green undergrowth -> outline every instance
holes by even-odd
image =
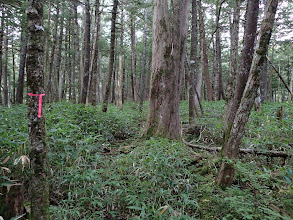
[[[146,117],[146,110],[139,112],[138,104],[126,103],[122,112],[111,104],[107,113],[102,113],[100,106],[96,107],[65,103],[46,104],[46,121],[49,164],[50,202],[51,219],[241,219],[293,219],[293,175],[292,160],[285,161],[250,155],[241,158],[235,165],[236,173],[232,187],[223,190],[214,184],[221,162],[218,155],[202,151],[195,152],[180,142],[160,138],[140,139],[140,132]],[[268,103],[263,105],[261,112],[252,112],[243,143],[243,147],[292,151],[293,103],[282,103],[284,110],[283,122],[276,120],[276,112],[281,104]],[[14,182],[15,174],[4,171],[3,167],[13,170],[15,159],[28,154],[27,115],[26,105],[0,109],[0,186],[4,187]],[[199,143],[209,145],[219,145],[222,133],[224,102],[203,102],[205,114],[197,119],[197,124],[201,129],[200,136],[192,137]],[[180,108],[181,120],[188,121],[188,102],[182,102]],[[29,169],[26,165],[20,165],[22,181],[26,182],[26,175]],[[28,204],[28,195],[24,195]]]

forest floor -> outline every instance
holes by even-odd
[[[149,139],[142,139],[140,134],[146,118],[147,110],[147,102],[143,112],[139,112],[137,103],[126,103],[122,112],[111,104],[107,113],[102,113],[100,106],[96,107],[65,103],[46,104],[46,121],[49,165],[50,197],[50,205],[51,219],[198,219],[293,219],[293,163],[292,158],[287,159],[250,155],[241,156],[235,164],[236,173],[232,187],[222,189],[214,183],[222,160],[219,154],[189,148],[181,142],[154,137]],[[263,150],[275,150],[293,153],[293,103],[265,103],[261,112],[252,112],[241,147]],[[2,170],[0,174],[0,187],[8,186],[14,178],[28,186],[29,168],[21,161],[14,165],[16,159],[29,154],[27,131],[27,106],[22,105],[11,108],[0,108],[0,167],[8,167],[13,172],[9,174]],[[219,147],[221,143],[223,121],[222,117],[225,106],[225,102],[203,102],[205,113],[196,120],[198,131],[185,136],[186,140],[206,146]],[[180,107],[180,114],[183,124],[188,122],[188,102],[183,101]],[[277,120],[276,113],[282,104],[285,108],[282,122]],[[25,192],[26,207],[29,207],[27,188]]]

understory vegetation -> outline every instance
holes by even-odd
[[[215,184],[215,179],[218,173],[221,162],[220,154],[191,149],[180,142],[156,137],[145,139],[141,139],[141,132],[146,116],[146,105],[143,112],[139,112],[139,104],[125,103],[123,112],[111,104],[107,113],[102,113],[100,107],[64,103],[49,104],[46,107],[46,121],[49,164],[50,204],[51,219],[195,219],[293,219],[293,166],[292,158],[285,159],[251,155],[241,156],[235,164],[236,174],[232,188],[222,189]],[[23,183],[25,187],[25,201],[27,212],[29,212],[29,203],[27,195],[27,178],[30,170],[27,158],[29,154],[27,130],[27,106],[22,105],[11,108],[0,108],[0,187],[6,187],[16,183]],[[261,112],[252,112],[243,142],[243,148],[253,148],[265,150],[275,150],[293,153],[293,103],[267,103],[262,106]],[[222,134],[224,102],[203,102],[205,114],[198,117],[196,126],[200,132],[184,136],[189,141],[208,146],[220,146]],[[181,102],[180,112],[182,123],[188,122],[188,102]],[[276,111],[282,104],[284,108],[283,121],[277,120]]]

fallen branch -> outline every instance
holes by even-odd
[[[269,151],[263,151],[249,148],[249,149],[240,148],[239,154],[249,154],[262,155],[272,157],[280,157],[285,159],[288,157],[293,157],[293,155],[289,153],[281,151],[273,151],[267,150]],[[205,150],[208,151],[213,152],[217,152],[221,151],[222,148],[220,147],[211,147],[200,145],[195,145],[188,142],[182,137],[182,139],[183,143],[192,148]]]

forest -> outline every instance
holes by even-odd
[[[0,220],[17,220],[140,219],[215,219],[232,220],[236,219],[285,220],[293,219],[293,6],[292,0],[65,0],[0,0]]]

